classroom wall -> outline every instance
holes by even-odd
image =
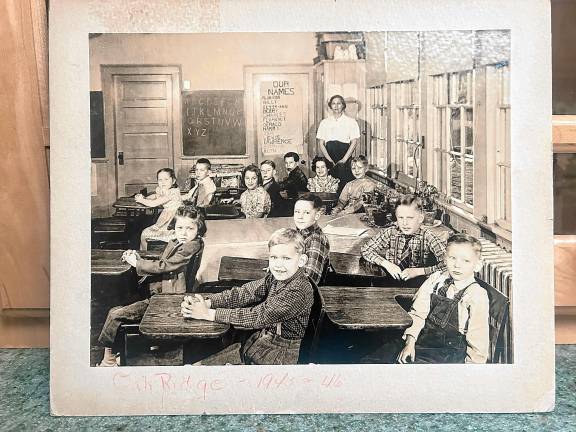
[[[236,90],[244,88],[243,66],[248,65],[312,64],[313,58],[317,55],[315,47],[316,42],[314,33],[271,33],[264,38],[261,33],[227,33],[213,34],[104,34],[90,39],[90,90],[94,91],[101,90],[100,64],[127,64],[182,65],[182,80],[190,80],[191,90],[218,90],[229,89]]]

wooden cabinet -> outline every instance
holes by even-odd
[[[0,39],[0,50],[3,54],[0,64],[0,73],[2,85],[2,102],[0,110],[0,133],[4,158],[0,158],[0,168],[3,176],[2,197],[2,223],[0,229],[2,244],[0,248],[0,346],[48,346],[49,270],[49,222],[48,131],[47,22],[45,2],[29,0],[15,2],[0,2],[0,25],[3,35]]]
[[[576,116],[554,116],[553,123],[554,157],[554,195],[555,265],[555,295],[556,317],[556,337],[557,343],[576,343],[576,223],[574,217],[576,213]]]

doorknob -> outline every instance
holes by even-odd
[[[118,157],[118,164],[120,165],[124,165],[124,157],[123,152],[118,152],[117,159]]]

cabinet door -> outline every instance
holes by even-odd
[[[554,153],[554,220],[555,242],[555,306],[576,306],[576,217],[576,161],[576,152],[574,153]]]

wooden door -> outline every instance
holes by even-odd
[[[174,168],[174,148],[181,140],[180,121],[180,75],[179,68],[175,66],[105,66],[103,72],[103,84],[105,113],[107,142],[105,146],[113,152],[116,181],[115,190],[116,197],[132,195],[146,187],[150,193],[156,186],[156,172],[163,167]]]
[[[315,141],[315,135],[313,113],[314,100],[313,95],[313,69],[309,66],[257,66],[245,68],[245,82],[249,85],[246,97],[247,103],[247,142],[253,146],[254,160],[257,164],[266,159],[273,160],[277,167],[277,177],[281,179],[287,175],[284,166],[283,155],[289,151],[293,151],[299,154],[302,162],[301,168],[307,175],[310,161],[314,157]]]

